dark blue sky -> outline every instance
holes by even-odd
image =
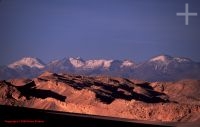
[[[200,61],[200,1],[198,0],[1,0],[0,5],[0,64],[7,64],[25,56],[30,56],[37,57],[47,62],[54,59],[60,59],[64,57],[76,56],[80,56],[86,59],[104,58],[109,59],[129,59],[137,61],[142,61],[156,55],[163,54],[188,57],[196,61]],[[176,16],[176,12],[184,12],[185,8],[185,3],[189,3],[189,12],[198,12],[198,16],[189,18],[189,25],[185,27],[185,18]]]

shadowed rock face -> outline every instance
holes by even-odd
[[[28,107],[63,111],[70,112],[82,113],[118,117],[142,120],[177,121],[197,121],[200,117],[200,92],[200,81],[194,80],[187,80],[176,82],[156,82],[152,83],[144,82],[135,82],[129,79],[113,77],[100,76],[94,77],[90,77],[79,75],[72,75],[49,73],[47,72],[32,80],[18,79],[0,82],[0,104],[23,106]]]
[[[27,97],[27,98],[32,97],[40,98],[44,99],[48,97],[54,98],[56,99],[64,102],[66,98],[66,97],[56,93],[49,90],[43,90],[34,88],[36,87],[36,85],[34,81],[31,82],[23,86],[18,86],[17,88],[21,93],[23,95]]]
[[[26,84],[23,86],[15,86],[11,84],[8,82],[4,81],[3,83],[7,85],[17,89],[21,94],[21,95],[25,96],[27,99],[31,99],[29,98],[32,97],[44,99],[49,97],[52,98],[56,99],[60,101],[63,101],[64,102],[66,98],[66,97],[56,93],[49,90],[46,90],[36,89],[36,86],[34,81],[30,81],[32,82]]]

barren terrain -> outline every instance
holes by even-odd
[[[196,80],[183,80],[175,82],[153,82],[151,83],[140,81],[123,78],[102,76],[92,76],[94,77],[80,75],[58,74],[46,72],[36,78],[32,79],[21,79],[5,80],[0,82],[0,104],[36,108],[78,113],[98,115],[132,119],[135,120],[161,121],[180,122],[191,122],[200,121],[200,81]]]

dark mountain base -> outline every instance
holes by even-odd
[[[151,126],[162,127],[166,125],[158,125],[148,124],[136,122],[131,122],[125,119],[119,119],[107,117],[103,117],[88,115],[79,114],[71,113],[67,113],[54,111],[44,110],[34,109],[21,107],[7,106],[1,105],[0,108],[0,126],[10,126],[8,127],[17,126],[33,126],[37,127],[46,126],[57,126],[62,127],[60,126],[67,127],[109,127],[113,126],[118,127],[136,127],[140,126],[151,127]]]

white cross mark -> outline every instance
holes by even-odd
[[[189,13],[189,6],[187,2],[185,5],[185,13],[178,13],[175,15],[180,16],[185,16],[185,25],[189,25],[189,16],[196,16],[199,14],[195,13]]]

